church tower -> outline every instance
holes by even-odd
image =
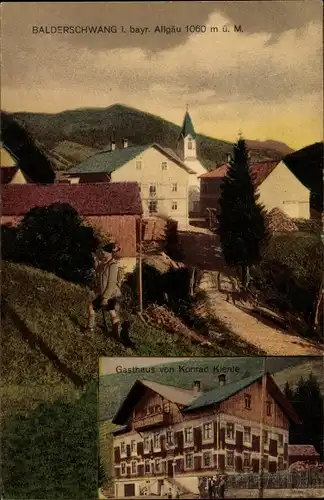
[[[187,108],[184,119],[182,129],[179,136],[177,146],[177,151],[179,156],[184,162],[197,159],[196,142],[196,135],[189,112],[188,111],[188,105]]]

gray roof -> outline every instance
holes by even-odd
[[[150,389],[154,391],[164,397],[171,402],[186,406],[188,405],[197,398],[197,395],[191,390],[181,388],[146,380],[141,380],[141,383]]]
[[[175,162],[189,173],[196,173],[185,165],[180,158],[179,158],[171,151],[155,143],[152,144],[123,148],[112,151],[103,151],[95,154],[89,157],[68,172],[71,174],[100,173],[111,173],[121,167],[141,154],[146,150],[153,147]]]
[[[197,398],[183,411],[189,411],[219,403],[225,400],[249,386],[263,376],[261,372],[252,376],[244,378],[234,382],[220,386],[203,394]]]

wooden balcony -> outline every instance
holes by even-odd
[[[158,414],[149,415],[140,419],[137,419],[133,421],[133,425],[134,429],[138,431],[141,430],[150,428],[158,426],[164,426],[169,425],[169,414],[165,413],[156,413]]]

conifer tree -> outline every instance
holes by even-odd
[[[250,174],[250,170],[248,153],[244,139],[240,137],[234,147],[234,155],[231,161],[227,174],[222,183],[219,203],[218,226],[217,232],[219,236],[224,258],[228,266],[236,268],[239,272],[240,278],[244,286],[248,283],[249,266],[260,262],[262,248],[267,236],[267,231],[264,218],[264,208],[258,201],[259,196],[256,192],[254,184]]]

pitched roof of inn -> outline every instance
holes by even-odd
[[[264,181],[270,174],[278,165],[281,162],[277,160],[272,160],[270,161],[253,163],[250,168],[251,177],[255,186],[261,185]],[[213,170],[201,175],[199,178],[202,179],[210,179],[223,178],[227,175],[230,165],[227,163],[220,166]]]
[[[257,381],[261,381],[263,374],[260,372],[256,374],[222,386],[216,388],[203,394],[184,410],[186,412],[194,411],[208,407],[226,400],[250,386]],[[296,423],[300,423],[299,418],[290,402],[287,399],[274,381],[270,374],[268,372],[266,378],[267,389],[272,395],[289,419]]]
[[[174,162],[189,173],[196,173],[189,168],[172,152],[155,143],[151,144],[117,149],[113,151],[103,151],[89,157],[75,167],[73,167],[68,173],[75,174],[98,173],[112,173],[130,161],[134,159],[148,149],[152,147],[156,149],[165,156]]]
[[[148,388],[165,398],[169,401],[183,406],[187,406],[197,397],[192,390],[190,390],[163,384],[157,382],[146,380],[137,380],[133,385],[121,404],[117,412],[112,421],[113,423],[123,425],[127,422],[128,416],[132,409],[145,393]]]
[[[293,456],[310,456],[314,457],[314,456],[318,457],[320,456],[313,445],[288,445],[288,455]]]
[[[138,184],[135,182],[120,182],[122,183],[72,184],[52,184],[44,185],[26,184],[22,185],[14,184],[9,184],[2,187],[2,216],[23,216],[33,208],[37,207],[46,206],[56,203],[63,203],[71,205],[79,214],[84,216],[115,215],[142,215],[142,206]]]
[[[234,382],[226,384],[223,386],[219,386],[209,391],[204,393],[199,397],[195,399],[195,401],[184,410],[186,411],[190,411],[209,406],[219,403],[229,398],[243,389],[249,386],[261,378],[262,374],[258,373],[258,374],[238,380]]]

